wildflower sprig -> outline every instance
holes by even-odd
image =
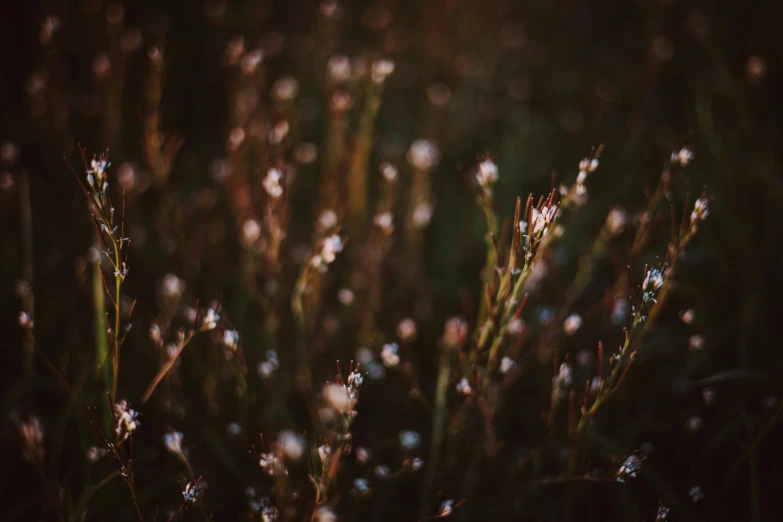
[[[108,151],[94,157],[88,162],[86,148],[80,148],[86,175],[86,184],[71,165],[67,163],[88,200],[93,213],[92,217],[102,246],[101,257],[107,259],[111,265],[108,270],[100,272],[105,292],[113,308],[113,319],[107,327],[110,347],[111,383],[112,395],[116,395],[120,364],[120,350],[130,330],[135,301],[132,303],[126,324],[122,326],[122,294],[123,284],[129,272],[128,258],[130,239],[125,236],[125,222],[127,199],[127,192],[123,190],[122,212],[119,217],[112,202],[107,170],[111,165],[108,158]],[[114,281],[114,291],[110,290],[108,282],[112,277]]]
[[[351,426],[357,414],[356,408],[365,377],[360,371],[359,364],[350,363],[348,377],[344,378],[341,370],[339,361],[336,362],[338,371],[335,383],[326,383],[322,391],[322,395],[325,406],[337,420],[335,424],[329,431],[329,438],[318,447],[320,466],[320,472],[313,471],[310,478],[316,489],[316,507],[329,499],[330,490],[339,470],[341,458],[351,452],[352,446]]]
[[[697,201],[693,212],[684,213],[679,233],[671,241],[667,255],[668,263],[660,267],[656,265],[649,267],[645,266],[643,279],[636,292],[632,293],[630,300],[630,311],[623,344],[618,353],[611,358],[609,376],[604,380],[602,376],[595,398],[589,406],[586,395],[581,417],[573,432],[575,439],[583,436],[598,411],[619,388],[635,360],[637,350],[641,342],[651,330],[666,303],[671,286],[670,281],[677,268],[681,253],[689,244],[695,235],[698,226],[707,217],[709,210],[709,199],[704,194]],[[576,464],[577,452],[572,452],[570,462],[572,470]]]
[[[138,495],[136,491],[133,467],[132,436],[140,426],[139,413],[133,409],[128,401],[124,399],[114,403],[110,392],[106,391],[105,395],[109,406],[113,414],[114,434],[111,438],[103,428],[100,419],[97,408],[93,406],[87,408],[87,415],[91,425],[101,444],[100,453],[109,454],[116,467],[119,474],[125,482],[129,490],[138,520],[144,520],[138,501]],[[127,442],[129,448],[127,454],[121,447]]]
[[[214,330],[217,326],[220,319],[218,313],[220,309],[220,303],[207,309],[203,316],[199,316],[198,303],[196,305],[196,316],[194,322],[194,326],[187,330],[178,332],[176,345],[165,364],[161,368],[149,385],[142,396],[142,404],[147,402],[159,384],[172,368],[183,350],[197,334]]]

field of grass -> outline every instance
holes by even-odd
[[[0,521],[23,520],[500,521],[778,521],[777,494],[783,485],[781,313],[783,40],[774,2],[457,0],[291,1],[42,1],[0,6],[0,338],[5,356],[0,375]]]

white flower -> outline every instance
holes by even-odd
[[[694,486],[690,488],[688,493],[693,503],[697,503],[704,499],[704,494],[700,486]]]
[[[168,273],[164,278],[161,286],[164,297],[172,299],[177,299],[184,293],[186,286],[185,281],[172,273]]]
[[[355,403],[355,399],[346,386],[333,383],[329,383],[324,386],[323,393],[324,400],[329,407],[340,413],[348,413],[352,411]]]
[[[395,166],[388,162],[385,162],[380,165],[380,171],[386,181],[391,182],[395,181],[398,175],[398,171]]]
[[[642,464],[643,458],[635,454],[632,454],[627,457],[616,473],[618,481],[622,482],[626,478],[633,478],[637,477]]]
[[[328,444],[324,444],[318,447],[319,458],[324,466],[329,461],[331,454],[331,448]]]
[[[628,221],[628,213],[623,209],[619,207],[615,207],[610,212],[607,218],[607,226],[610,232],[614,236],[619,235],[625,228]]]
[[[574,313],[568,316],[564,323],[564,333],[569,336],[573,335],[581,326],[582,320],[579,315]]]
[[[351,75],[351,63],[349,58],[344,55],[334,55],[327,61],[327,73],[330,80],[335,83],[341,83],[347,81]]]
[[[395,343],[390,343],[384,345],[381,352],[381,357],[383,364],[387,367],[394,367],[398,365],[400,361],[400,357],[398,355],[398,345]]]
[[[90,462],[94,463],[101,459],[108,451],[104,448],[93,446],[87,449],[86,454],[87,458]]]
[[[19,314],[18,321],[20,326],[25,329],[33,329],[34,322],[30,314],[22,310]]]
[[[421,139],[413,142],[408,152],[407,159],[416,168],[422,170],[429,170],[437,164],[439,159],[439,153],[438,148],[430,141]]]
[[[419,433],[411,430],[402,430],[398,435],[400,445],[403,450],[410,451],[417,449],[421,443],[421,437]]]
[[[515,318],[508,322],[506,329],[506,333],[512,336],[517,336],[523,332],[526,326],[526,324],[524,320],[520,318]]]
[[[689,349],[692,351],[699,351],[703,349],[705,345],[705,341],[703,335],[693,334],[689,339]]]
[[[414,210],[413,215],[413,222],[416,227],[419,228],[425,227],[431,221],[434,209],[432,204],[428,202],[422,202],[417,205]]]
[[[384,83],[388,76],[392,74],[395,68],[394,62],[388,59],[383,59],[372,62],[371,76],[373,83],[380,85]]]
[[[696,415],[689,418],[686,423],[687,427],[689,431],[695,432],[701,429],[703,425],[703,419],[699,416]]]
[[[299,87],[297,80],[289,76],[284,76],[275,82],[272,87],[272,93],[274,98],[281,102],[290,102],[296,95],[298,93]]]
[[[397,334],[403,341],[408,342],[414,340],[417,334],[417,328],[416,323],[413,319],[409,318],[403,318],[399,323],[397,327]]]
[[[314,522],[337,522],[337,516],[333,510],[325,506],[321,506],[316,509],[313,515]]]
[[[661,271],[657,269],[651,269],[647,271],[644,281],[642,285],[642,290],[646,292],[660,289],[663,285],[664,281]]]
[[[682,167],[686,167],[695,157],[695,155],[691,149],[686,146],[680,150],[672,153],[671,160],[673,164],[678,164]]]
[[[704,221],[709,215],[709,200],[706,196],[702,195],[695,203],[694,208],[691,215],[691,222],[696,223],[700,221]]]
[[[206,312],[204,317],[203,317],[201,326],[203,330],[213,330],[217,325],[217,321],[221,318],[216,313],[214,309],[208,308]]]
[[[374,224],[387,236],[392,234],[394,230],[393,214],[389,211],[377,213],[374,217]]]
[[[479,185],[487,194],[498,178],[498,167],[493,161],[486,159],[480,163],[476,175],[476,179]]]
[[[365,493],[369,492],[369,482],[364,478],[356,478],[353,483],[354,489],[359,495],[365,494]]]
[[[382,479],[386,478],[390,475],[391,471],[389,467],[386,465],[379,465],[374,468],[374,471],[377,477]]]
[[[333,210],[329,209],[324,209],[320,214],[318,220],[318,225],[321,231],[325,232],[333,228],[337,223],[337,215]]]
[[[443,501],[440,505],[438,513],[435,518],[444,518],[449,516],[453,513],[454,505],[454,500],[448,499]]]
[[[347,306],[353,303],[355,297],[353,292],[347,288],[343,288],[338,291],[338,299],[342,305]]]
[[[463,395],[468,396],[472,395],[473,391],[471,387],[467,378],[462,378],[456,386],[456,390],[459,394]]]
[[[297,461],[303,456],[305,449],[305,442],[302,436],[290,430],[285,430],[279,433],[277,443],[279,452],[291,461]]]
[[[680,314],[680,318],[683,322],[684,323],[689,325],[693,323],[695,317],[695,313],[693,309],[685,309],[687,310],[683,310]]]
[[[23,420],[15,418],[17,427],[23,446],[22,456],[28,461],[34,463],[39,463],[43,461],[45,455],[44,444],[44,427],[39,418],[34,415],[30,415],[27,419]]]
[[[261,233],[261,227],[257,220],[253,219],[248,219],[243,222],[242,228],[242,235],[243,243],[246,247],[251,245],[255,243],[259,238]]]
[[[276,352],[273,350],[268,350],[266,353],[266,361],[259,363],[258,367],[258,371],[259,375],[266,379],[272,376],[279,366],[279,363]]]
[[[273,199],[279,198],[283,193],[283,189],[280,184],[283,174],[281,170],[277,168],[270,168],[267,173],[267,174],[262,183],[267,194]]]
[[[183,436],[182,432],[171,431],[171,432],[165,434],[163,438],[164,438],[164,444],[167,450],[173,454],[182,454],[182,444]]]
[[[571,384],[572,380],[572,371],[571,366],[567,363],[561,363],[558,375],[553,379],[553,391],[564,393]]]
[[[283,475],[287,475],[288,473],[280,459],[275,454],[271,453],[261,453],[258,455],[259,461],[259,466],[270,476]]]
[[[200,479],[195,482],[188,481],[182,493],[184,503],[193,505],[197,502],[203,491],[207,487],[206,483],[200,481]]]
[[[357,447],[355,450],[356,462],[361,465],[365,464],[369,460],[371,456],[371,451],[364,447]]]
[[[324,239],[322,245],[320,252],[311,259],[311,265],[319,268],[323,265],[331,264],[336,258],[336,254],[342,251],[343,247],[342,240],[338,234],[334,234]]]
[[[232,350],[236,349],[238,344],[239,336],[238,332],[235,330],[228,330],[228,329],[224,331],[223,338],[223,344],[228,348]]]
[[[506,356],[502,358],[500,368],[500,373],[505,374],[515,367],[516,364],[514,360]]]
[[[123,399],[114,405],[115,430],[118,444],[127,439],[138,427],[140,423],[137,412],[131,408],[127,400]]]

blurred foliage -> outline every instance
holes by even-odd
[[[295,173],[281,265],[281,294],[291,291],[320,213],[319,191],[334,127],[326,78],[327,60],[337,54],[369,60],[388,56],[396,65],[383,90],[369,157],[369,207],[382,191],[378,167],[385,160],[399,166],[401,191],[394,210],[402,217],[412,174],[404,155],[413,141],[425,137],[437,145],[441,156],[431,175],[434,212],[419,259],[412,258],[398,226],[380,278],[385,292],[370,350],[395,339],[400,319],[415,317],[419,334],[402,352],[418,388],[399,371],[365,382],[353,427],[353,445],[373,448],[373,462],[363,467],[347,458],[336,486],[340,520],[417,520],[421,512],[433,517],[444,499],[455,499],[454,520],[655,520],[659,505],[671,507],[668,520],[777,520],[776,492],[782,486],[780,357],[780,258],[783,49],[776,2],[627,1],[575,2],[437,0],[429,2],[379,0],[375,3],[138,1],[113,4],[87,0],[62,2],[5,2],[0,9],[0,142],[14,144],[0,164],[0,324],[6,361],[2,370],[2,520],[59,519],[58,498],[77,498],[114,469],[104,461],[91,465],[83,455],[96,441],[82,413],[87,405],[103,405],[95,364],[96,332],[93,279],[94,229],[83,196],[62,157],[82,171],[77,142],[96,152],[110,148],[110,180],[128,187],[127,221],[131,268],[123,291],[139,302],[123,353],[119,389],[141,412],[141,427],[133,437],[134,471],[144,513],[159,520],[180,506],[186,469],[163,448],[162,437],[170,427],[182,432],[193,470],[208,482],[207,507],[216,520],[248,519],[246,488],[272,489],[248,451],[260,432],[268,440],[285,428],[319,436],[308,414],[310,398],[296,390],[296,330],[290,314],[282,312],[276,348],[282,364],[272,385],[255,371],[266,356],[270,312],[248,274],[256,265],[242,243],[241,218],[219,172],[230,154],[232,72],[226,64],[226,48],[237,36],[264,53],[259,96],[270,109],[264,124],[286,119],[294,142],[317,145],[316,162],[297,162],[293,145],[281,155]],[[681,258],[669,301],[622,386],[583,445],[588,468],[568,471],[567,411],[548,426],[553,361],[528,360],[516,381],[502,389],[495,428],[501,449],[496,458],[471,461],[484,442],[480,420],[466,420],[446,443],[439,472],[424,495],[443,324],[452,316],[464,316],[472,328],[484,291],[479,274],[485,262],[485,223],[469,178],[478,159],[489,153],[500,167],[493,206],[503,222],[512,219],[516,197],[544,194],[558,184],[575,182],[578,160],[603,143],[600,169],[588,179],[589,203],[564,219],[565,234],[552,254],[558,268],[524,313],[537,336],[544,328],[535,318],[561,300],[612,206],[643,210],[672,151],[689,144],[697,158],[672,184],[671,203],[677,214],[705,188],[713,198],[710,217]],[[239,333],[247,365],[247,389],[242,393],[210,335],[195,338],[180,357],[175,383],[167,381],[143,408],[139,399],[160,367],[160,354],[148,336],[149,327],[163,318],[185,325],[180,307],[221,301],[222,314]],[[334,361],[358,358],[357,314],[337,302],[337,290],[355,284],[350,264],[368,233],[360,228],[323,280],[323,310],[311,319],[312,387],[334,379]],[[575,305],[584,318],[583,328],[563,341],[562,353],[574,358],[603,338],[609,355],[623,339],[599,305],[625,268],[612,253],[597,261],[589,284]],[[126,487],[117,479],[95,492],[87,520],[133,520]],[[39,359],[32,370],[18,311],[34,306],[36,344],[81,394],[71,402]],[[33,412],[45,426],[46,458],[38,468],[22,459],[14,420]],[[425,471],[395,473],[386,481],[372,473],[377,464],[400,469],[399,431],[419,431]],[[670,224],[664,219],[629,272],[639,284],[645,264],[666,253]],[[171,153],[172,164],[161,181],[147,149],[151,113]],[[592,472],[610,473],[635,449],[647,454],[639,477],[620,482]],[[270,88],[285,75],[296,79],[299,90],[291,107],[274,103]],[[172,272],[187,285],[181,303],[174,306],[161,296],[161,281]],[[360,127],[366,92],[351,84],[356,103],[346,120],[352,137]],[[306,507],[312,493],[305,465],[289,469]],[[370,496],[351,495],[353,479],[362,476],[371,480]],[[260,192],[261,160],[252,159],[248,183]],[[163,74],[155,84],[152,48],[163,55]],[[689,350],[689,338],[697,333],[705,338],[703,350]],[[695,322],[685,325],[678,315],[685,309],[695,310]],[[133,170],[133,182],[117,180],[123,166]],[[455,416],[459,398],[449,393],[449,416]],[[697,503],[688,494],[697,484],[705,496]],[[280,519],[309,520],[304,510]],[[578,383],[593,377],[591,370],[580,370]]]

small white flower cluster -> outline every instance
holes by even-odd
[[[409,430],[402,430],[398,435],[400,446],[403,450],[408,451],[413,451],[419,448],[421,441],[421,437],[419,433],[415,431]]]
[[[660,507],[659,505],[656,515],[655,522],[664,522],[668,519],[669,511],[670,513],[670,508],[666,506],[661,505]]]
[[[384,365],[385,366],[391,368],[395,367],[400,363],[400,358],[398,354],[399,348],[396,343],[388,343],[383,346],[381,353],[381,359]]]
[[[367,479],[359,477],[355,479],[353,483],[353,490],[356,495],[363,495],[369,493],[369,483]]]
[[[324,443],[318,447],[318,452],[322,465],[326,468],[328,464],[331,457],[332,452],[331,447],[328,443]]]
[[[43,425],[38,417],[34,415],[30,415],[27,419],[23,420],[15,417],[16,424],[23,448],[22,454],[25,460],[34,463],[40,463],[44,458],[45,452],[43,443],[45,430]]]
[[[688,493],[693,503],[697,503],[704,499],[704,494],[702,488],[697,485],[690,488]]]
[[[657,268],[652,268],[647,271],[642,286],[642,293],[643,291],[642,299],[643,303],[656,302],[655,297],[657,293],[663,285],[664,283],[663,273]]]
[[[267,453],[261,453],[258,455],[259,465],[263,471],[267,473],[270,476],[288,476],[288,471],[284,466],[282,460],[272,452]]]
[[[558,211],[558,207],[555,205],[544,205],[540,210],[536,208],[531,208],[530,222],[532,226],[531,236],[541,235],[541,237],[546,236],[549,230],[550,226],[556,218]],[[528,223],[522,220],[519,225],[523,232],[528,229]]]
[[[90,462],[94,463],[100,460],[107,453],[107,449],[101,447],[95,446],[91,446],[86,452],[86,457]]]
[[[140,423],[138,419],[139,413],[130,407],[130,403],[124,399],[114,404],[115,430],[118,444],[122,442],[128,438],[139,427]]]
[[[383,59],[372,62],[371,70],[371,80],[377,85],[382,85],[390,75],[394,72],[395,66],[394,61],[387,59]]]
[[[164,445],[169,452],[176,455],[181,455],[183,452],[182,444],[183,436],[182,432],[171,431],[163,436]]]
[[[359,394],[364,378],[357,370],[352,371],[348,376],[347,382],[343,384],[331,383],[327,383],[324,387],[322,392],[325,403],[336,412],[351,418],[356,417],[357,413],[355,408],[358,402]]]
[[[272,376],[279,366],[279,362],[277,354],[274,350],[268,350],[266,353],[266,360],[259,363],[258,368],[258,372],[260,376],[266,379]]]
[[[500,370],[501,374],[506,374],[516,366],[516,362],[508,356],[504,356],[501,361]]]
[[[553,396],[562,396],[566,395],[572,382],[572,369],[569,363],[561,363],[558,375],[553,378]]]
[[[709,206],[710,200],[705,196],[707,195],[703,195],[694,203],[694,208],[691,214],[691,223],[694,227],[700,222],[702,222],[708,217],[709,213]]]
[[[695,155],[691,148],[686,146],[677,151],[672,152],[671,159],[672,164],[678,165],[681,167],[686,167],[695,157]]]
[[[188,481],[182,493],[183,497],[183,500],[185,504],[195,505],[202,493],[207,487],[206,483],[200,481],[200,479],[194,482]]]
[[[268,171],[266,176],[262,182],[263,187],[269,196],[274,200],[276,200],[282,196],[283,192],[283,188],[280,183],[283,176],[282,170],[277,168],[270,168]]]
[[[582,326],[582,319],[577,313],[573,313],[567,317],[564,323],[563,329],[565,334],[568,336],[574,335],[578,329]]]
[[[407,155],[408,161],[417,169],[426,171],[431,169],[436,166],[439,160],[439,150],[432,141],[421,139],[413,142],[411,145]]]
[[[341,237],[337,234],[332,234],[323,240],[323,243],[320,252],[312,257],[310,262],[312,266],[322,272],[327,271],[327,266],[336,260],[336,254],[342,251],[343,247],[343,243]]]
[[[467,378],[463,378],[456,384],[456,390],[458,393],[467,397],[472,395],[473,391]]]
[[[476,181],[486,197],[491,197],[492,193],[492,188],[497,180],[498,178],[498,167],[491,159],[485,159],[479,164],[476,176]]]
[[[106,170],[111,164],[105,154],[103,154],[97,158],[93,158],[90,163],[90,168],[86,170],[88,184],[97,192],[104,192],[108,188],[108,184],[106,180]]]
[[[623,462],[616,472],[616,480],[623,483],[626,478],[633,478],[637,477],[644,458],[636,454],[630,454]]]
[[[226,329],[223,334],[222,342],[224,346],[233,352],[237,348],[239,340],[239,333],[235,330]]]
[[[24,311],[21,311],[18,318],[19,325],[24,329],[30,330],[34,327],[34,322],[30,314]]]
[[[435,518],[442,518],[449,517],[453,513],[454,507],[454,500],[448,499],[443,501],[440,505],[438,513]]]
[[[201,322],[201,328],[206,331],[214,329],[217,325],[217,321],[219,321],[220,317],[213,308],[208,308]]]
[[[599,159],[594,157],[595,158],[584,158],[579,165],[579,171],[573,191],[572,200],[576,205],[583,205],[587,199],[587,190],[585,184],[588,174],[594,173],[597,169],[599,165]]]

